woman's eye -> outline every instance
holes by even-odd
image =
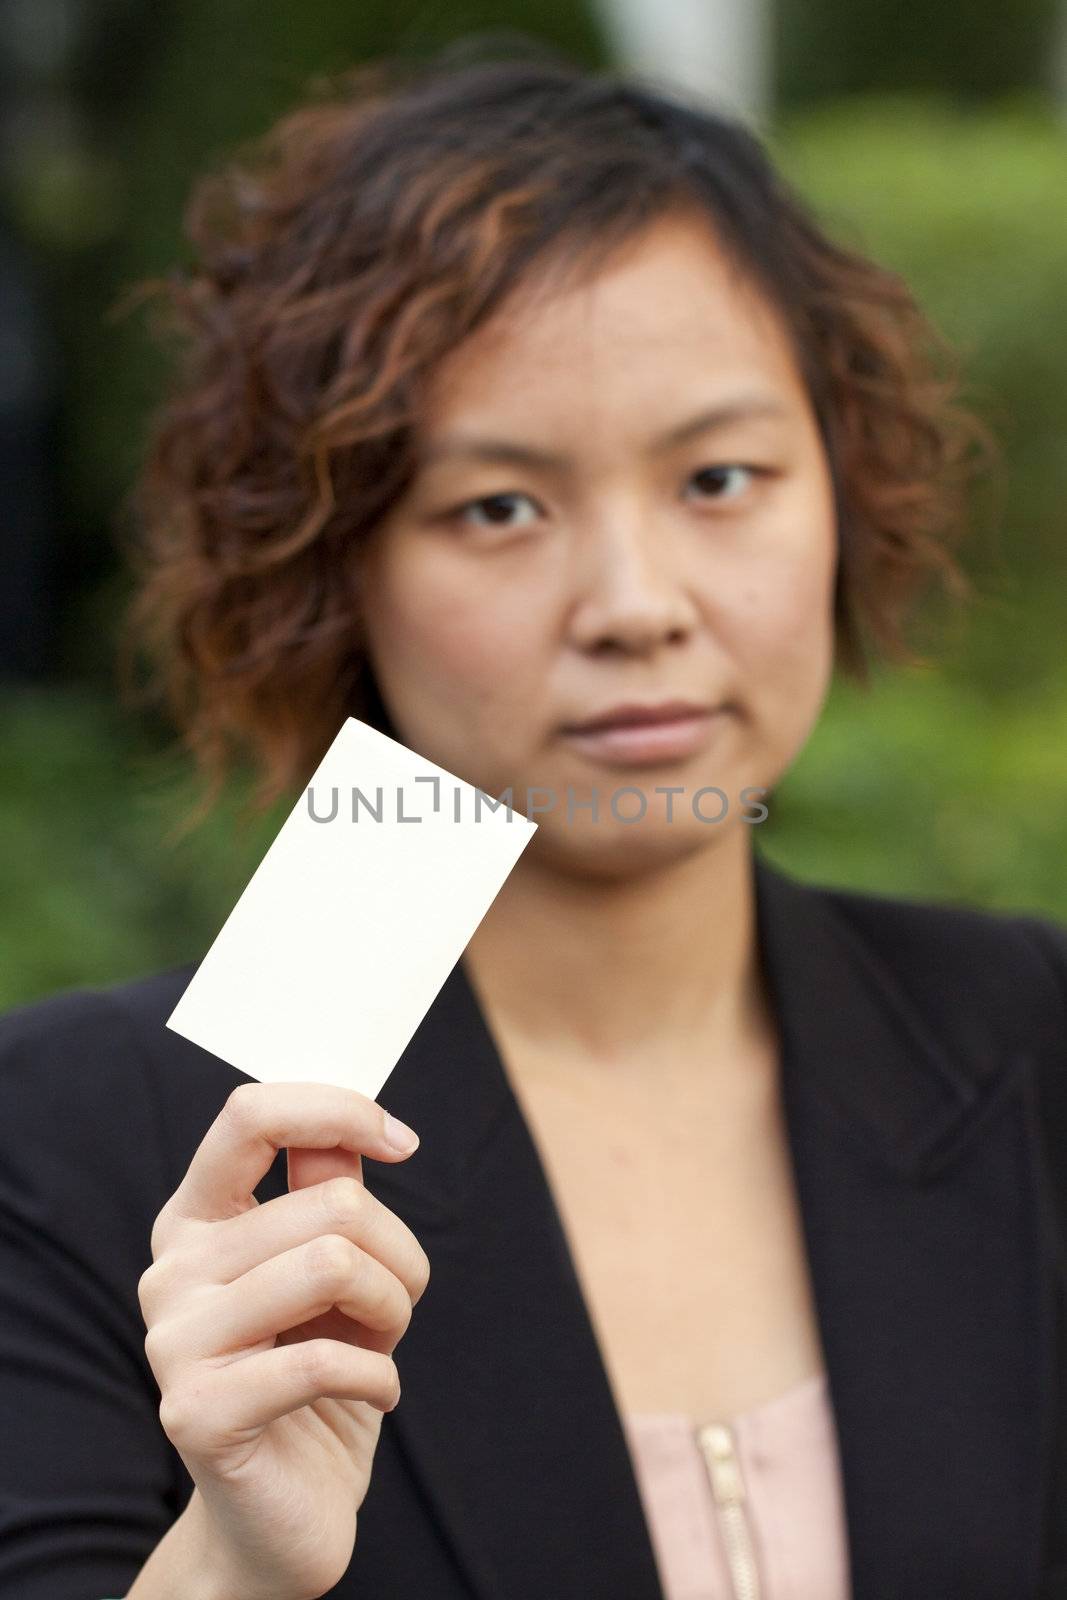
[[[699,498],[726,499],[737,499],[737,493],[724,492],[724,484],[728,484],[731,475],[746,474],[750,477],[762,476],[763,469],[742,464],[726,464],[703,467],[693,474],[689,481],[690,485],[699,485]],[[743,482],[740,487],[743,492]]]
[[[502,492],[481,497],[467,502],[457,508],[452,515],[458,520],[482,527],[494,526],[507,527],[520,526],[532,519],[530,515],[517,517],[513,515],[516,505],[525,506],[535,517],[536,509],[533,501],[527,496],[517,492]]]
[[[475,527],[510,529],[526,525],[539,515],[539,509],[531,497],[515,490],[478,497],[461,504],[448,514],[448,518]],[[696,488],[698,498],[705,500],[734,500],[745,491],[745,479],[768,475],[765,469],[739,463],[706,466],[693,474],[688,483]]]

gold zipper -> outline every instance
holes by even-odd
[[[760,1584],[751,1526],[745,1505],[745,1487],[732,1431],[727,1424],[708,1423],[698,1426],[697,1439],[704,1456],[723,1534],[735,1600],[760,1600]]]

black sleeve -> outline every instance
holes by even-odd
[[[182,1509],[180,1461],[159,1423],[160,1394],[144,1352],[145,1329],[137,1297],[137,1281],[150,1263],[150,1229],[166,1196],[159,1183],[167,1167],[152,1075],[123,1009],[103,989],[66,992],[0,1016],[0,1593],[8,1600],[86,1600],[125,1595],[149,1555]]]
[[[1059,991],[1061,1003],[1048,1038],[1039,1040],[1042,1066],[1039,1094],[1041,1126],[1051,1189],[1051,1200],[1058,1224],[1060,1293],[1057,1302],[1057,1323],[1059,1392],[1055,1398],[1052,1473],[1047,1511],[1044,1578],[1037,1600],[1067,1600],[1067,928],[1046,918],[1025,916],[1018,921],[1041,956],[1042,962]]]

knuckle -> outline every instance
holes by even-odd
[[[430,1281],[430,1261],[424,1249],[420,1246],[417,1251],[412,1271],[412,1304],[417,1303],[425,1291]]]
[[[238,1129],[243,1130],[250,1128],[256,1120],[260,1103],[259,1085],[255,1083],[243,1083],[236,1086],[229,1095],[225,1103],[221,1114]]]
[[[145,1355],[153,1372],[159,1372],[163,1367],[168,1340],[162,1323],[153,1323],[147,1330],[144,1342]]]
[[[149,1240],[149,1248],[154,1262],[159,1258],[164,1247],[164,1242],[166,1225],[163,1221],[162,1212],[153,1224]]]
[[[190,1420],[188,1405],[177,1392],[168,1391],[163,1394],[158,1412],[160,1425],[163,1431],[173,1443],[185,1442],[190,1434]]]
[[[337,1366],[336,1354],[330,1341],[326,1339],[312,1339],[298,1347],[300,1351],[299,1361],[304,1378],[315,1390],[324,1390],[334,1385]]]
[[[383,1358],[386,1364],[383,1382],[383,1397],[393,1404],[400,1396],[400,1381],[399,1370],[393,1357],[387,1356]]]
[[[138,1281],[137,1288],[138,1303],[143,1317],[147,1317],[150,1313],[154,1300],[159,1276],[156,1263],[152,1263],[142,1274]]]
[[[404,1336],[410,1324],[412,1316],[412,1302],[405,1292],[402,1298],[401,1314],[395,1324],[397,1343]]]
[[[172,1307],[179,1292],[189,1283],[189,1257],[173,1248],[162,1255],[145,1270],[138,1283],[138,1298],[145,1324],[156,1322]]]
[[[358,1251],[351,1241],[334,1232],[316,1237],[307,1248],[307,1263],[309,1275],[317,1285],[328,1288],[340,1286],[351,1277]]]
[[[165,1248],[172,1231],[173,1223],[172,1197],[162,1207],[154,1220],[150,1236],[149,1246],[154,1262],[159,1258]]]
[[[405,1317],[410,1316],[410,1305],[406,1293],[396,1279],[384,1268],[373,1272],[370,1277],[369,1291],[366,1298],[368,1310],[373,1326],[393,1328],[401,1325],[406,1327]]]
[[[168,1385],[164,1388],[159,1409],[160,1424],[169,1439],[187,1453],[199,1453],[212,1448],[224,1437],[228,1426],[227,1419],[226,1391],[215,1386],[205,1387],[205,1374],[201,1372],[192,1372],[179,1383]]]
[[[361,1182],[353,1176],[340,1176],[330,1180],[324,1187],[323,1198],[328,1216],[340,1231],[358,1226],[365,1213],[366,1190]]]

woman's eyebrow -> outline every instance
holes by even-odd
[[[446,460],[472,460],[545,469],[562,473],[573,469],[573,458],[506,439],[455,434],[428,441],[421,452],[422,465],[427,466]],[[756,416],[787,417],[790,410],[783,402],[765,393],[737,396],[705,409],[649,440],[645,448],[646,455],[656,454],[677,446],[699,435],[741,420]]]

